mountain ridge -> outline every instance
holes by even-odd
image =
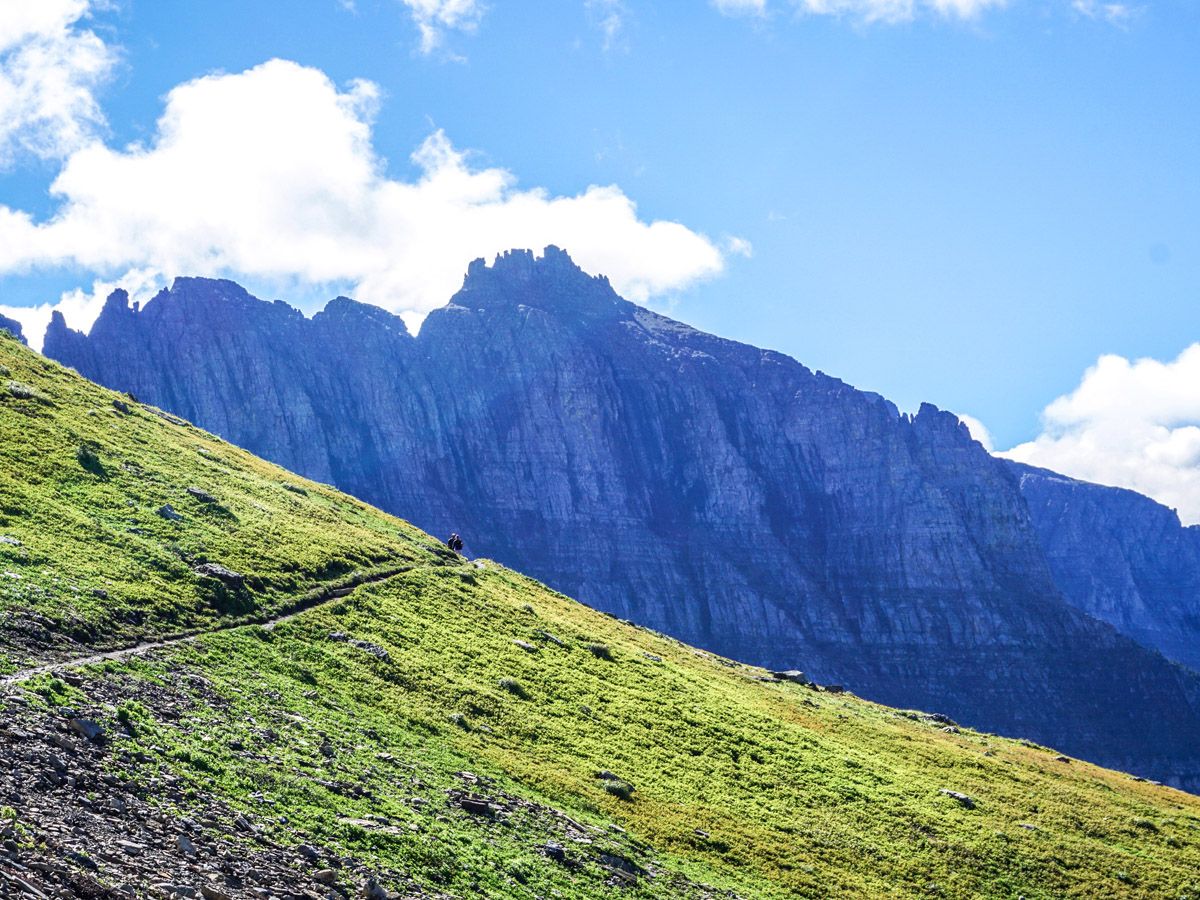
[[[1132,490],[1094,484],[1028,465],[1012,463],[1057,584],[1074,606],[1136,638],[1140,642],[1191,668],[1200,670],[1200,526],[1183,526],[1176,511]]]
[[[925,404],[915,415],[779,354],[705,334],[618,298],[605,279],[581,272],[562,250],[539,257],[521,250],[470,266],[462,289],[413,336],[393,317],[337,301],[310,319],[283,304],[254,301],[229,283],[187,280],[136,311],[106,308],[91,337],[67,334],[61,322],[48,332],[45,353],[112,387],[132,391],[255,452],[397,513],[436,533],[461,532],[472,550],[514,565],[596,607],[732,657],[778,668],[799,668],[890,704],[935,709],[981,727],[1027,736],[1103,762],[1192,786],[1200,783],[1200,709],[1194,674],[1177,670],[1112,627],[1066,604],[1043,555],[1015,474],[976,443],[956,417]]]

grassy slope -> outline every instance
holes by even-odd
[[[489,562],[484,569],[423,567],[267,629],[252,627],[222,632],[142,660],[98,667],[80,691],[45,677],[32,685],[49,702],[93,711],[118,736],[117,709],[135,733],[113,741],[113,764],[139,780],[163,771],[183,776],[190,795],[215,792],[283,840],[317,842],[457,896],[607,896],[611,874],[597,863],[605,850],[662,870],[623,896],[700,896],[695,881],[754,897],[903,895],[1012,897],[1091,896],[1200,897],[1200,799],[1078,762],[1059,762],[1052,751],[973,732],[950,733],[857,698],[757,680],[764,674],[610,619]],[[304,483],[308,496],[283,491],[282,482],[302,482],[194,429],[171,425],[147,413],[115,414],[111,395],[6,342],[0,345],[0,361],[49,401],[1,399],[4,532],[24,541],[24,548],[0,547],[0,569],[26,591],[3,601],[94,622],[105,639],[135,629],[104,615],[115,604],[147,611],[147,627],[212,620],[218,615],[172,544],[262,577],[262,588],[242,600],[255,606],[282,602],[288,581],[305,590],[329,572],[397,556],[435,562],[419,532],[327,489]],[[474,816],[447,803],[445,790],[463,787],[463,769],[494,780],[472,790],[494,798],[527,798],[506,823]],[[183,487],[195,483],[218,496],[232,516],[188,508],[182,527],[152,521],[153,509],[167,498],[184,513]],[[546,838],[563,839],[562,817],[597,827],[587,843],[566,841],[571,869],[535,851]],[[96,441],[107,480],[82,469],[74,452],[82,440]],[[612,795],[594,775],[607,769],[634,785],[629,800]],[[336,632],[383,647],[385,660],[329,635]],[[979,802],[968,810],[939,791],[961,790]],[[127,478],[119,463],[132,460],[148,475]],[[110,598],[78,598],[103,584]],[[148,534],[126,534],[132,517]]]
[[[174,425],[150,409],[98,387],[27,350],[0,331],[0,534],[19,541],[21,546],[0,542],[0,621],[12,633],[21,626],[34,650],[45,632],[91,643],[120,643],[140,634],[175,632],[265,610],[351,573],[419,561],[429,540],[417,530],[329,488],[304,482],[198,429]],[[194,567],[212,561],[248,577],[244,590],[229,590],[213,579],[195,576]],[[184,518],[172,522],[157,513],[167,503]],[[217,502],[203,502],[187,492],[190,486],[209,493]]]

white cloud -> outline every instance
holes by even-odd
[[[50,190],[62,203],[53,218],[39,222],[21,210],[0,206],[0,273],[75,265],[110,280],[131,269],[177,274],[226,275],[253,280],[351,289],[357,298],[406,314],[410,323],[447,301],[460,284],[467,261],[515,247],[539,250],[550,242],[566,248],[585,269],[608,275],[617,290],[636,302],[669,293],[723,269],[723,254],[712,241],[676,222],[640,219],[635,203],[616,186],[592,186],[575,195],[556,196],[538,188],[520,189],[509,170],[476,166],[438,130],[412,156],[419,173],[412,181],[389,178],[372,146],[371,117],[379,100],[375,85],[358,81],[340,91],[322,72],[277,59],[239,74],[209,75],[171,90],[153,144],[114,149],[95,142],[71,154]]]
[[[766,12],[766,0],[711,0],[713,6],[724,15],[737,16],[763,16]]]
[[[400,0],[408,8],[420,35],[420,48],[422,53],[429,54],[442,45],[446,32],[454,30],[468,32],[474,31],[483,15],[485,6],[478,0]]]
[[[711,6],[723,15],[766,18],[776,10],[791,8],[802,15],[840,17],[863,23],[897,24],[912,21],[924,15],[967,21],[976,19],[987,11],[1008,6],[1010,0],[709,0]],[[1124,25],[1139,12],[1140,8],[1124,3],[1099,0],[1067,0],[1061,7],[1067,9],[1067,1],[1076,14],[1116,25]]]
[[[1097,0],[1072,0],[1072,8],[1078,13],[1090,19],[1106,21],[1111,24],[1119,26],[1126,24],[1133,16],[1136,11],[1135,8],[1123,3],[1113,2],[1104,3]]]
[[[766,18],[776,7],[793,9],[805,16],[829,16],[846,18],[866,23],[887,23],[892,24],[911,21],[923,14],[930,14],[944,18],[973,20],[989,9],[1005,7],[1009,0],[774,0],[774,4],[767,0],[710,0],[711,5],[723,15]],[[1097,0],[1072,0],[1076,5],[1093,3]]]
[[[748,259],[753,256],[753,244],[748,240],[738,236],[728,236],[725,240],[725,246],[728,253],[744,257]]]
[[[804,14],[843,16],[869,23],[879,22],[895,23],[913,20],[921,12],[931,12],[946,18],[973,19],[989,9],[1006,6],[1006,0],[794,0],[795,6]]]
[[[1186,524],[1200,523],[1200,344],[1194,344],[1169,363],[1147,358],[1134,361],[1108,354],[1087,370],[1075,391],[1052,402],[1043,413],[1043,432],[1035,440],[1020,445],[1001,455],[1093,482],[1130,488],[1177,509]]]
[[[95,33],[79,25],[91,10],[90,0],[3,0],[0,4],[0,165],[8,165],[21,151],[47,158],[62,157],[87,143],[105,122],[93,92],[110,73],[117,56]]]
[[[592,23],[601,33],[603,37],[603,48],[606,52],[615,49],[623,47],[621,40],[627,14],[627,10],[623,0],[585,0],[585,8]]]
[[[972,438],[979,443],[990,453],[994,451],[994,443],[990,432],[979,419],[969,415],[963,414],[958,414],[959,419],[968,429]]]
[[[963,19],[974,19],[989,9],[1007,6],[1007,0],[926,0],[926,5],[942,16]]]

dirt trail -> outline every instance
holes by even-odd
[[[0,688],[18,684],[40,675],[51,674],[68,669],[111,661],[118,661],[150,651],[176,645],[209,635],[244,627],[255,626],[270,628],[306,612],[347,596],[359,587],[384,581],[417,570],[455,567],[454,561],[408,565],[373,572],[358,576],[334,586],[307,594],[270,615],[258,615],[226,622],[207,629],[198,629],[143,641],[114,649],[37,665],[0,677]]]

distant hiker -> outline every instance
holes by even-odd
[[[456,553],[461,553],[463,546],[463,541],[457,533],[452,533],[447,542],[447,546]]]

